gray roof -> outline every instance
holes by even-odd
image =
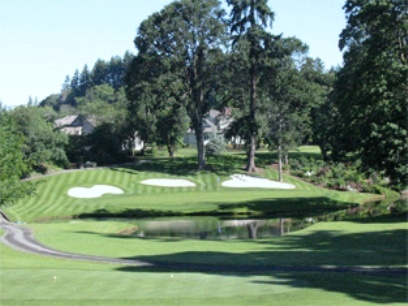
[[[72,115],[68,116],[55,120],[55,123],[56,127],[60,128],[61,127],[68,126],[72,125],[74,121],[78,118],[78,115]]]

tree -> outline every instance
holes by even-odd
[[[34,184],[26,182],[25,183],[21,182],[21,178],[29,172],[30,166],[22,151],[23,143],[23,138],[16,128],[15,124],[10,116],[0,105],[0,207],[4,205],[9,204],[27,195],[31,194],[34,190]]]
[[[335,72],[332,68],[328,71],[324,71],[324,67],[322,63],[319,59],[317,60],[308,59],[301,69],[302,74],[307,81],[310,82],[310,90],[311,96],[314,102],[311,106],[311,111],[310,115],[311,119],[312,142],[320,147],[324,160],[327,161],[330,159],[329,153],[331,150],[330,141],[336,132],[334,129],[337,114],[337,110],[333,102],[332,94],[335,77]]]
[[[160,77],[162,69],[160,61],[147,55],[138,54],[133,60],[125,80],[126,84],[126,94],[129,100],[128,111],[128,120],[133,130],[143,142],[144,146],[140,153],[144,154],[146,148],[154,142],[156,130],[157,117],[155,116],[157,105],[155,97],[157,89],[158,88],[153,86],[159,84],[156,80]],[[159,86],[158,90],[162,91],[163,87]]]
[[[160,77],[156,84],[161,88],[157,88],[155,99],[158,103],[155,115],[157,119],[156,124],[156,135],[155,140],[158,145],[166,145],[170,157],[174,157],[175,151],[180,143],[182,143],[182,138],[189,126],[190,121],[184,106],[179,100],[179,96],[182,94],[180,84],[172,79],[171,75],[165,75]],[[166,90],[162,90],[162,88],[166,88]]]
[[[130,97],[129,110],[129,121],[132,125],[134,130],[143,141],[146,147],[154,143],[167,146],[169,156],[173,157],[178,142],[188,128],[189,120],[182,102],[180,96],[184,93],[182,83],[171,73],[169,73],[161,66],[160,61],[152,57],[138,54],[134,59],[126,79],[128,85],[126,88],[128,97]]]
[[[94,66],[91,73],[92,75],[93,84],[97,86],[97,85],[101,85],[107,83],[107,65],[105,61],[100,59],[98,59],[94,65]]]
[[[86,93],[87,89],[92,87],[92,82],[91,75],[90,73],[87,65],[85,65],[79,77],[79,90],[77,94],[79,96],[84,96]]]
[[[106,84],[95,86],[87,90],[86,94],[82,97],[77,97],[77,109],[80,114],[87,116],[96,116],[99,122],[113,122],[116,116],[117,112],[123,111],[126,107],[126,105],[121,105],[118,103],[116,103],[117,95],[114,90],[111,86]]]
[[[285,155],[285,163],[288,163],[288,153],[289,149],[297,147],[307,135],[310,124],[309,120],[311,96],[308,91],[310,84],[303,76],[300,70],[296,67],[296,63],[290,55],[280,61],[278,66],[274,67],[274,73],[270,75],[269,82],[263,81],[265,100],[263,109],[267,116],[269,131],[266,140],[271,148],[277,149],[278,153],[279,177],[279,181],[283,181],[282,170],[283,158]]]
[[[80,75],[78,69],[76,69],[72,78],[71,79],[71,83],[70,85],[73,96],[79,96],[80,94]],[[74,105],[75,101],[74,100],[72,105]]]
[[[334,94],[334,103],[338,110],[337,124],[336,128],[338,132],[332,141],[333,151],[333,157],[337,159],[349,158],[350,154],[356,158],[360,159],[365,169],[382,172],[391,178],[392,184],[402,187],[408,184],[408,153],[406,110],[408,59],[407,35],[408,30],[407,11],[406,1],[396,0],[367,1],[359,0],[348,0],[344,7],[347,19],[347,25],[341,34],[339,46],[344,52],[344,67],[340,69],[335,83]]]
[[[256,117],[257,105],[257,97],[258,69],[261,62],[262,54],[265,50],[265,42],[270,39],[270,35],[265,30],[266,26],[271,26],[274,16],[267,4],[267,0],[227,0],[228,5],[232,6],[231,17],[231,32],[237,34],[233,41],[233,45],[236,45],[239,40],[245,40],[249,44],[248,49],[248,57],[249,65],[248,74],[250,82],[249,107],[248,125],[249,129],[249,137],[247,155],[247,171],[252,172],[256,172],[255,160],[256,140],[258,129]]]
[[[25,158],[27,160],[38,170],[44,170],[45,164],[48,163],[53,163],[60,166],[66,166],[68,161],[65,152],[64,148],[68,140],[67,135],[63,134],[58,130],[55,130],[52,123],[47,121],[45,117],[47,113],[47,109],[31,106],[33,107],[28,107],[20,106],[10,112],[10,115],[16,123],[16,129],[20,135],[24,135],[22,148],[21,148]]]
[[[135,43],[140,55],[152,57],[157,60],[164,73],[170,73],[174,79],[182,88],[182,94],[178,97],[178,101],[184,103],[197,139],[198,161],[198,169],[204,169],[206,165],[203,138],[203,114],[209,109],[209,101],[204,98],[209,87],[208,82],[211,72],[209,68],[212,51],[218,49],[222,41],[225,29],[222,19],[223,12],[220,7],[219,1],[215,0],[202,1],[196,0],[182,0],[168,5],[160,12],[154,14],[142,23],[139,28]]]

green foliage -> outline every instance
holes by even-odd
[[[223,135],[219,135],[215,133],[211,134],[205,146],[207,156],[218,156],[222,154],[226,149],[226,144]]]
[[[105,85],[110,88],[113,88],[115,92],[120,91],[120,89],[124,87],[124,78],[133,57],[132,53],[126,52],[123,57],[118,56],[114,56],[108,61],[98,59],[91,70],[86,64],[80,73],[77,68],[72,77],[67,76],[62,86],[60,95],[51,95],[39,103],[40,107],[51,106],[54,110],[58,111],[61,117],[78,113],[77,109],[78,103],[81,104],[81,108],[83,108],[84,100],[87,101],[92,100],[92,93],[87,93],[96,86]],[[93,109],[97,109],[96,105]],[[107,99],[101,99],[105,101]]]
[[[294,157],[290,159],[290,173],[299,177],[301,177],[305,180],[314,184],[338,190],[351,191],[360,191],[387,195],[395,197],[395,193],[393,196],[388,189],[389,183],[383,179],[374,179],[361,170],[361,163],[326,162],[320,159],[303,157],[298,158]]]
[[[34,184],[23,183],[19,180],[30,171],[30,164],[23,153],[23,148],[24,144],[23,139],[9,113],[3,110],[0,104],[0,206],[13,203],[13,202],[30,194],[34,191]]]
[[[268,131],[265,137],[271,149],[281,148],[282,151],[287,154],[290,149],[298,147],[310,132],[310,111],[312,107],[313,96],[312,93],[314,91],[313,84],[305,79],[301,71],[297,69],[296,64],[291,55],[296,52],[298,53],[305,52],[305,47],[298,41],[293,41],[292,49],[288,47],[286,51],[290,55],[280,59],[280,63],[271,69],[275,72],[263,80],[264,91],[265,95],[263,109],[266,116]]]
[[[389,177],[394,188],[401,189],[408,184],[408,150],[406,116],[406,78],[408,70],[407,53],[407,30],[406,5],[405,1],[392,0],[374,1],[356,1],[348,0],[345,5],[347,24],[341,35],[340,46],[344,52],[344,67],[340,70],[335,84],[334,103],[338,111],[335,128],[336,134],[331,141],[333,148],[333,157],[339,160],[344,159],[351,153],[362,161],[364,168],[385,173]]]
[[[64,148],[68,141],[67,135],[63,134],[58,130],[54,129],[53,124],[46,119],[47,115],[47,108],[39,108],[34,106],[28,107],[21,106],[11,111],[10,114],[16,123],[16,128],[19,134],[23,135],[24,142],[23,145],[22,150],[26,159],[35,167],[41,168],[46,163],[52,163],[63,167],[67,165],[68,160]]]
[[[274,14],[268,6],[266,0],[243,1],[237,0],[228,0],[227,4],[231,6],[230,21],[229,20],[231,33],[237,34],[233,39],[233,46],[238,48],[240,52],[247,61],[243,61],[240,63],[248,66],[245,74],[239,75],[244,77],[242,84],[249,84],[248,93],[249,91],[249,109],[246,120],[248,132],[248,137],[246,141],[247,147],[247,170],[250,172],[255,172],[255,156],[256,142],[259,131],[259,126],[256,114],[257,112],[257,84],[259,80],[259,68],[265,63],[264,58],[275,42],[275,38],[264,28],[271,27],[274,18]]]
[[[211,90],[210,83],[212,73],[211,68],[211,59],[220,49],[225,28],[222,18],[223,13],[217,0],[202,1],[196,0],[184,0],[178,2],[174,2],[141,23],[134,43],[139,51],[138,56],[134,59],[127,78],[127,94],[131,102],[130,111],[144,122],[148,122],[149,126],[134,120],[142,137],[146,142],[152,142],[156,133],[155,128],[161,119],[155,116],[155,111],[162,108],[163,102],[163,94],[169,95],[165,99],[172,98],[172,102],[183,106],[186,110],[197,138],[198,158],[198,167],[202,170],[205,166],[205,160],[203,142],[203,114],[208,110],[210,103],[203,97]],[[179,125],[174,125],[175,129],[170,126],[165,126],[173,130],[179,130]],[[175,122],[172,118],[169,122],[164,116],[164,123]],[[163,88],[169,88],[168,92],[164,92]],[[178,137],[171,137],[172,142]],[[178,113],[173,111],[173,116]]]
[[[95,162],[99,165],[104,165],[127,161],[128,156],[126,151],[124,151],[123,146],[125,142],[125,137],[119,126],[112,123],[105,123],[96,127],[92,134],[86,136],[85,144],[90,147],[89,151],[84,152],[84,161],[90,161]]]

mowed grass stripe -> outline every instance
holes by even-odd
[[[59,198],[61,198],[61,194],[65,191],[65,184],[64,180],[62,176],[58,176],[53,179],[53,188],[51,192],[49,194],[49,200],[50,202],[55,201]]]
[[[265,203],[263,207],[268,210],[269,201],[272,206],[276,199],[287,199],[289,207],[290,199],[317,198],[341,202],[363,203],[370,195],[363,195],[356,193],[340,193],[317,187],[290,176],[285,176],[285,181],[298,187],[294,190],[257,189],[255,188],[237,189],[223,188],[220,184],[231,179],[228,174],[221,176],[214,172],[202,171],[187,175],[181,175],[157,172],[157,167],[152,165],[153,172],[123,168],[109,169],[92,169],[66,173],[44,178],[37,191],[38,195],[19,201],[10,209],[15,217],[31,220],[96,212],[99,208],[114,212],[121,210],[140,210],[169,211],[173,213],[196,212],[200,211],[207,212],[219,209],[219,204],[227,203],[228,211],[232,211],[237,207],[250,207],[246,203]],[[122,195],[108,195],[95,199],[76,199],[68,197],[67,192],[71,187],[89,187],[98,184],[111,185],[122,189],[126,192]],[[161,187],[144,185],[139,182],[150,178],[170,178],[185,179],[196,183],[196,187]],[[265,177],[273,179],[277,177],[277,172],[271,169],[266,169]],[[241,172],[237,169],[231,170],[232,174]]]
[[[66,178],[63,179],[66,179],[66,186],[73,186],[75,182],[75,184],[81,183],[82,182],[78,182],[78,178],[82,176],[83,171],[78,171],[76,172],[68,173]],[[59,174],[64,176],[66,175],[64,174]]]
[[[122,186],[124,190],[125,193],[133,193],[133,189],[131,181],[131,177],[129,173],[124,173],[123,175],[123,179]]]

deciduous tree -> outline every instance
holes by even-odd
[[[381,172],[390,177],[393,183],[402,187],[408,185],[408,166],[407,117],[406,106],[407,96],[408,48],[407,44],[408,30],[407,7],[406,1],[396,0],[377,0],[373,1],[355,0],[348,0],[344,7],[347,19],[347,25],[341,34],[340,47],[344,52],[344,67],[339,71],[337,80],[335,84],[335,104],[339,111],[337,130],[338,132],[332,143],[335,158],[343,158],[351,153],[362,161],[365,168]]]
[[[191,121],[192,126],[196,134],[198,154],[198,168],[203,170],[206,166],[203,133],[203,114],[209,109],[209,101],[205,99],[206,92],[211,73],[210,67],[210,53],[214,50],[219,48],[225,32],[225,28],[222,18],[223,12],[220,7],[219,1],[215,0],[202,1],[196,0],[181,0],[170,4],[158,13],[154,14],[141,24],[135,42],[139,55],[153,57],[159,62],[163,73],[170,73],[175,80],[181,84],[182,94],[178,97],[178,101],[184,103]]]
[[[23,153],[22,148],[24,144],[22,135],[18,131],[12,119],[6,111],[0,106],[0,207],[6,204],[9,204],[33,192],[34,190],[34,185],[30,183],[22,183],[21,178],[30,171],[30,165]]]

